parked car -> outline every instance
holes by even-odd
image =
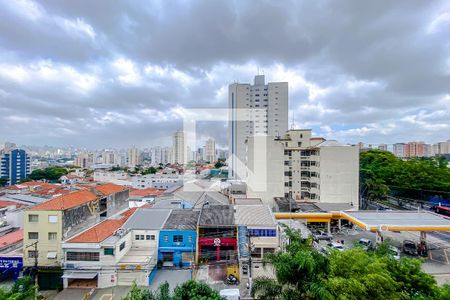
[[[240,290],[238,289],[223,289],[221,290],[220,291],[220,296],[223,297],[228,300],[239,300],[240,298]]]
[[[408,254],[413,256],[417,256],[418,254],[417,244],[413,241],[409,240],[404,240],[403,243],[402,249],[405,254]]]
[[[369,250],[373,249],[374,245],[372,241],[368,239],[364,238],[361,238],[358,242],[359,245],[365,250]]]
[[[328,245],[331,251],[332,250],[344,251],[344,246],[340,243],[335,242],[332,242],[328,243]]]
[[[390,245],[389,246],[389,254],[391,254],[394,259],[399,260],[400,258],[400,251],[397,247]]]
[[[322,231],[316,231],[318,232],[313,235],[314,239],[319,240],[326,240],[331,241],[333,238],[334,237],[330,234],[326,232]]]

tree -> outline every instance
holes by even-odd
[[[252,288],[251,294],[258,299],[329,299],[330,295],[328,291],[323,288],[323,282],[327,267],[327,258],[312,248],[312,239],[302,239],[299,233],[285,226],[285,233],[290,242],[285,252],[277,252],[264,256],[264,263],[270,263],[275,269],[276,280],[268,278],[255,278]]]
[[[8,180],[7,178],[1,177],[0,180],[0,186],[5,186],[7,184]]]
[[[11,300],[31,300],[36,298],[37,290],[36,286],[35,286],[31,277],[27,276],[17,280],[11,288],[10,290],[7,290],[0,288],[0,299]]]
[[[35,170],[30,174],[29,178],[33,180],[41,180],[46,179],[44,180],[54,181],[59,180],[60,177],[69,173],[66,169],[57,167],[48,167],[50,168],[40,169]]]
[[[142,175],[153,174],[155,174],[157,171],[157,169],[152,166],[153,167],[150,167],[146,169],[141,172]]]
[[[125,300],[226,300],[220,296],[218,292],[214,290],[207,285],[206,284],[191,280],[189,280],[178,286],[174,290],[172,295],[170,292],[170,288],[168,283],[166,282],[160,285],[156,291],[154,291],[144,288],[138,288],[134,282],[130,291],[124,299]]]

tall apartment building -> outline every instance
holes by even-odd
[[[185,135],[183,131],[179,130],[180,131],[176,131],[173,135],[172,156],[172,162],[178,164],[183,165],[187,160],[187,152],[185,144]]]
[[[21,180],[27,178],[30,173],[30,159],[26,151],[22,149],[6,149],[10,151],[3,151],[0,154],[0,178],[7,178],[7,185],[13,185],[17,183]]]
[[[204,155],[204,160],[210,162],[215,162],[216,160],[216,153],[215,140],[211,138],[209,138],[206,142],[203,155]]]
[[[378,146],[378,150],[388,151],[388,145],[386,144],[379,144]]]
[[[245,179],[247,167],[247,147],[246,142],[249,137],[261,135],[279,136],[285,133],[288,128],[288,82],[276,82],[265,84],[265,75],[256,75],[254,81],[254,85],[235,83],[229,85],[229,152],[230,158],[229,169],[229,177],[235,179]]]
[[[117,154],[112,150],[106,150],[102,152],[101,157],[101,163],[105,164],[109,164],[114,165],[120,164]]]
[[[421,141],[419,142],[408,142],[405,146],[405,151],[404,151],[406,155],[405,157],[424,157],[425,155],[425,143]]]
[[[445,142],[441,142],[432,145],[433,149],[433,151],[432,149],[434,155],[445,154],[450,154],[450,140]]]
[[[407,157],[405,150],[406,152],[405,146],[407,146],[403,143],[396,143],[394,144],[393,145],[393,153],[396,157],[401,158]]]
[[[128,149],[128,166],[132,168],[136,167],[135,166],[140,164],[139,150],[135,147],[133,146],[132,148]]]
[[[273,197],[289,197],[300,202],[311,202],[344,203],[350,204],[357,208],[359,204],[359,146],[344,145],[332,140],[326,141],[322,138],[312,137],[311,130],[307,129],[300,130],[290,130],[280,138],[267,137],[266,148],[267,157],[264,156],[263,151],[249,151],[249,166],[259,166],[266,163],[267,173],[264,179],[264,174],[254,169],[249,168],[248,188],[247,197],[259,197],[269,204],[273,201]],[[267,192],[254,192],[255,182],[267,185]],[[282,191],[279,188],[281,179]],[[253,147],[250,140],[249,148]],[[258,145],[259,149],[265,145]],[[277,188],[277,193],[272,192]]]
[[[74,164],[79,167],[82,168],[89,168],[94,162],[94,155],[93,153],[85,152],[81,152],[76,156]]]

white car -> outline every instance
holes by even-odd
[[[220,290],[220,296],[221,296],[228,300],[240,300],[240,293],[239,289],[224,289]]]
[[[389,253],[394,259],[399,260],[400,258],[400,251],[397,247],[390,245],[389,248]]]
[[[340,251],[344,251],[344,246],[340,243],[334,242],[332,242],[327,245],[331,248],[329,249],[334,249]]]

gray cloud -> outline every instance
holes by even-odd
[[[28,1],[4,3],[0,16],[0,139],[29,144],[47,144],[98,147],[138,145],[142,147],[170,143],[170,133],[183,125],[177,108],[227,107],[227,85],[234,81],[249,82],[260,67],[271,81],[290,81],[290,105],[298,125],[312,127],[315,133],[349,142],[364,141],[378,143],[417,139],[433,142],[449,138],[450,117],[450,5],[445,1],[261,1],[62,1],[50,0],[38,2]],[[198,125],[201,137],[214,136],[222,146],[226,144],[226,128],[219,122]]]

